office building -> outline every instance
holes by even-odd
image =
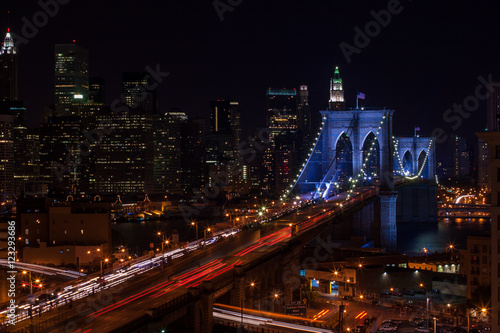
[[[9,29],[4,39],[4,42],[0,50],[0,101],[16,101],[18,98],[18,74],[17,51]]]
[[[153,189],[153,156],[154,152],[153,137],[153,115],[137,110],[129,112],[112,112],[108,110],[96,115],[96,130],[104,134],[100,144],[96,145],[95,152],[95,188],[96,194],[133,195],[152,193]]]
[[[168,112],[163,116],[159,116],[155,117],[153,126],[154,130],[154,192],[169,195],[183,195],[182,176],[182,130],[182,126],[187,120],[187,115],[177,110],[172,110],[172,112]]]
[[[459,136],[454,136],[453,141],[453,168],[454,172],[453,176],[458,179],[459,178],[463,178],[470,175],[471,171],[470,162],[470,151],[467,145],[465,138],[457,137]]]
[[[49,118],[47,123],[41,124],[40,131],[40,158],[42,179],[50,184],[51,188],[66,194],[75,193],[80,186],[82,161],[80,152],[82,139],[81,126],[81,117],[75,116],[54,116]]]
[[[307,85],[301,85],[299,89],[298,115],[298,124],[299,130],[304,138],[308,138],[310,136],[312,129],[312,124],[311,113],[309,105],[309,94]]]
[[[127,72],[123,74],[122,80],[124,100],[124,104],[131,110],[147,113],[156,113],[156,92],[147,88],[152,86],[153,82],[149,74],[137,72]]]
[[[96,104],[104,104],[105,102],[105,82],[103,78],[99,77],[91,77],[89,80],[89,99],[88,97],[89,102],[92,102]]]
[[[479,186],[486,186],[488,183],[488,147],[486,142],[482,139],[478,139],[477,160],[477,177],[478,177],[477,181]]]
[[[201,188],[205,183],[206,177],[205,149],[203,140],[205,124],[204,120],[198,118],[182,123],[181,130],[181,148],[182,154],[181,158],[182,184],[184,195],[193,195],[195,191]]]
[[[85,102],[88,100],[89,86],[89,77],[88,73],[89,61],[89,55],[88,50],[75,44],[57,44],[55,47],[55,103],[57,115],[67,116],[71,114],[70,106],[75,102]]]
[[[267,125],[270,131],[270,138],[272,143],[276,136],[290,132],[296,133],[298,127],[298,114],[297,110],[298,106],[297,99],[297,93],[295,89],[273,89],[269,88],[266,93],[267,101]]]
[[[15,164],[14,141],[14,116],[12,113],[0,110],[0,203],[1,207],[10,206],[14,204],[14,181],[13,183]]]

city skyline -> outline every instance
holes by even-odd
[[[54,93],[41,83],[53,80],[52,66],[54,44],[76,42],[90,51],[90,76],[103,76],[106,81],[106,103],[120,96],[120,78],[124,72],[143,71],[146,66],[158,66],[172,75],[158,89],[158,102],[162,113],[176,106],[191,116],[208,116],[209,101],[230,96],[241,103],[243,122],[251,128],[265,124],[265,91],[270,87],[298,88],[302,83],[309,86],[312,113],[328,107],[328,83],[337,65],[344,80],[346,105],[354,108],[356,91],[366,93],[366,106],[389,107],[396,109],[395,123],[398,135],[410,135],[415,125],[421,127],[424,135],[430,135],[436,126],[452,133],[451,124],[443,120],[443,113],[474,93],[480,75],[487,79],[490,72],[495,79],[495,48],[479,41],[492,37],[495,24],[492,14],[498,5],[492,2],[472,7],[468,0],[449,8],[445,3],[433,4],[431,11],[423,4],[401,1],[386,24],[382,24],[367,44],[345,57],[346,44],[356,47],[356,27],[364,31],[367,24],[377,21],[373,13],[380,13],[396,2],[386,1],[357,5],[340,2],[328,4],[300,4],[294,1],[287,6],[279,3],[268,6],[259,3],[241,4],[223,13],[223,21],[212,3],[189,7],[185,4],[141,3],[131,1],[119,7],[102,4],[82,7],[72,2],[58,5],[58,10],[26,44],[19,45],[20,99],[26,101],[30,126],[38,125],[41,109],[52,101]],[[5,13],[11,9],[10,24],[5,20],[2,28],[6,31],[9,24],[14,34],[23,36],[23,27],[42,7],[34,3],[21,9],[17,3],[6,3],[1,5]],[[471,140],[470,133],[485,128],[485,103],[481,103],[477,110],[458,131]],[[254,17],[259,24],[250,31],[241,17]],[[39,60],[35,66],[26,60],[32,52],[37,52]],[[94,11],[99,13],[90,24],[82,24]],[[124,20],[137,23],[124,26],[116,24]],[[186,18],[196,18],[196,23],[188,22]],[[296,24],[292,18],[304,18]],[[446,10],[453,15],[443,16]],[[465,49],[459,45],[472,45]],[[86,26],[84,32],[78,26]],[[432,125],[422,123],[430,120]],[[258,117],[253,116],[256,109]]]

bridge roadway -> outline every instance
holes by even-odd
[[[253,332],[262,331],[266,328],[269,332],[280,333],[309,332],[328,333],[333,332],[329,329],[326,329],[289,323],[265,317],[240,313],[220,308],[214,307],[213,315],[214,319],[214,323],[224,326],[235,327],[240,327],[241,323],[249,331]]]
[[[290,222],[294,225],[294,236],[299,235],[333,217],[340,211],[345,211],[359,203],[367,193],[360,191],[340,208],[336,202],[332,201],[302,208],[299,213],[294,213],[272,221],[265,229],[256,231],[250,230],[234,236],[239,242],[232,242],[228,240],[219,247],[208,247],[203,258],[182,263],[182,270],[177,270],[171,266],[166,268],[163,275],[160,268],[142,274],[139,280],[134,280],[115,286],[115,290],[105,290],[75,302],[70,309],[62,310],[69,313],[64,317],[72,319],[66,320],[64,327],[61,323],[54,325],[43,325],[42,321],[50,322],[52,317],[61,317],[60,309],[50,311],[41,318],[38,318],[40,325],[34,325],[41,328],[45,327],[44,332],[72,332],[76,333],[91,332],[109,332],[120,328],[144,315],[148,309],[156,308],[171,300],[185,295],[190,287],[195,287],[220,275],[231,271],[234,267],[248,263],[273,249],[279,243],[289,241],[292,236]],[[29,324],[27,320],[22,323],[18,324],[12,332],[22,332]],[[373,190],[369,190],[370,196],[374,195]],[[273,230],[266,233],[269,229]]]

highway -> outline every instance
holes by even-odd
[[[214,321],[223,323],[228,322],[243,324],[245,326],[249,326],[261,328],[275,329],[279,329],[284,332],[308,332],[331,333],[331,330],[301,325],[279,321],[269,318],[246,314],[241,315],[241,313],[236,312],[214,307],[213,315],[214,317]]]
[[[86,303],[79,302],[79,315],[67,326],[65,331],[70,332],[108,331],[121,326],[125,317],[130,321],[143,315],[146,309],[157,307],[171,299],[185,293],[189,287],[195,287],[206,281],[231,270],[236,266],[251,260],[257,255],[262,254],[278,243],[288,240],[292,235],[290,223],[294,224],[295,232],[299,233],[309,228],[322,219],[333,214],[340,209],[338,202],[328,202],[317,205],[301,207],[296,203],[274,208],[274,213],[267,215],[261,222],[268,222],[275,217],[284,217],[271,222],[276,226],[284,226],[273,232],[261,237],[260,233],[246,243],[230,249],[213,253],[203,259],[185,266],[183,270],[171,276],[159,279],[153,283],[141,284],[130,284],[123,288],[129,279],[139,276],[147,277],[152,270],[160,265],[162,258],[161,253],[152,259],[133,264],[129,267],[112,273],[105,276],[106,283],[102,292],[100,283],[97,277],[67,288],[61,291],[51,305],[47,302],[34,306],[35,310],[40,309],[43,313],[68,304],[69,300],[77,301],[88,296]],[[172,259],[187,255],[202,246],[202,240],[190,244],[186,248],[173,250],[165,253],[164,257]],[[19,306],[16,320],[20,323],[18,327],[26,326],[29,321],[28,310],[29,304]],[[241,230],[229,229],[213,235],[215,237],[207,240],[207,246],[215,242],[217,237],[228,238]],[[359,201],[361,197],[354,197],[349,201],[343,203],[344,208]],[[108,300],[105,304],[96,304],[100,297],[101,303],[105,294]],[[125,291],[115,293],[107,292],[112,288]],[[289,215],[300,208],[300,214]],[[61,327],[54,328],[54,332],[61,332]],[[48,313],[42,317],[48,317],[52,313]]]
[[[66,280],[70,280],[87,275],[86,274],[74,271],[55,268],[33,264],[26,263],[20,262],[16,262],[15,265],[17,271],[27,270],[32,272],[54,277],[58,277]],[[7,259],[0,259],[0,266],[8,268],[9,266]]]

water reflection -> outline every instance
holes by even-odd
[[[424,248],[429,250],[432,253],[437,251],[442,252],[446,251],[447,244],[454,244],[455,248],[463,250],[466,246],[466,235],[482,235],[489,231],[491,226],[489,219],[479,218],[441,218],[438,223],[420,223],[416,222],[406,223],[398,223],[398,251],[402,253],[422,253]]]

